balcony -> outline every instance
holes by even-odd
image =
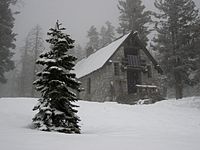
[[[122,59],[122,64],[124,67],[124,69],[134,69],[139,70],[143,69],[146,64],[146,60],[145,59],[141,59],[139,55],[126,55],[128,56]]]

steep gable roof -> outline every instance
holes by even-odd
[[[115,52],[128,37],[131,33],[128,33],[119,39],[113,42],[107,46],[90,55],[89,57],[85,58],[78,62],[74,68],[74,72],[76,73],[76,77],[79,78],[80,78],[93,72],[101,68],[107,61]]]
[[[104,66],[104,65],[112,56],[124,42],[130,35],[133,35],[139,45],[144,52],[152,62],[156,70],[161,74],[163,73],[162,69],[158,64],[157,62],[146,48],[140,40],[137,34],[137,32],[130,32],[117,40],[111,43],[107,46],[102,48],[96,52],[92,54],[88,57],[83,59],[76,64],[73,72],[76,73],[76,77],[79,78],[83,77],[99,69]]]

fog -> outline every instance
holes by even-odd
[[[50,27],[54,26],[57,19],[59,19],[67,29],[67,31],[77,42],[84,46],[87,41],[86,37],[87,31],[91,25],[96,25],[99,29],[108,19],[114,26],[118,26],[118,21],[119,11],[117,7],[118,0],[82,0],[84,1],[78,0],[38,0],[24,0],[22,4],[18,4],[19,7],[17,8],[21,13],[15,16],[16,18],[15,28],[15,32],[18,34],[17,39],[17,47],[22,44],[28,31],[38,23],[43,29],[44,33],[46,33]],[[151,1],[145,0],[145,4],[147,5],[149,9],[153,8],[153,4]]]
[[[87,41],[86,35],[88,30],[91,25],[96,25],[99,29],[108,19],[114,26],[118,27],[118,21],[119,11],[117,7],[118,0],[21,0],[22,3],[18,4],[18,9],[21,13],[15,16],[16,19],[14,31],[18,34],[17,39],[16,45],[19,47],[24,41],[26,35],[34,26],[38,24],[42,27],[45,34],[51,26],[52,28],[58,18],[67,29],[67,31],[77,43],[79,43],[84,46]],[[144,4],[148,10],[154,10],[153,0],[143,0]],[[200,1],[196,0],[196,4],[200,7]]]
[[[17,39],[17,45],[22,42],[25,36],[30,29],[37,24],[38,24],[42,27],[44,32],[46,33],[50,27],[54,26],[57,19],[59,19],[67,29],[67,31],[76,41],[82,45],[86,42],[86,32],[92,24],[99,27],[105,23],[108,20],[116,26],[118,22],[118,17],[117,0],[83,0],[85,1],[77,0],[38,0],[26,0],[23,4],[19,9],[22,12],[16,16],[15,32],[18,34]]]

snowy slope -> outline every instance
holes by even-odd
[[[82,135],[69,135],[58,133],[48,133],[30,129],[31,120],[35,112],[31,112],[33,107],[37,102],[36,99],[20,98],[0,98],[0,150],[64,150],[125,150],[200,150],[200,98],[196,97],[192,98],[187,98],[178,101],[174,100],[163,101],[152,105],[138,105],[132,106],[113,103],[100,103],[84,102],[82,101],[78,103],[81,107],[79,109],[79,115],[82,120],[80,123],[82,127]]]

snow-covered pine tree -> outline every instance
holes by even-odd
[[[51,37],[45,41],[51,44],[50,51],[40,55],[40,59],[37,60],[36,63],[44,66],[43,71],[37,73],[38,79],[33,83],[36,85],[36,89],[42,93],[42,98],[39,99],[39,103],[35,106],[33,110],[38,110],[38,112],[33,119],[34,126],[40,130],[45,131],[54,131],[66,133],[80,133],[80,126],[77,124],[80,120],[78,116],[76,115],[77,111],[74,107],[79,107],[72,103],[78,100],[76,94],[71,91],[73,90],[79,90],[80,83],[75,79],[75,74],[70,72],[74,66],[74,61],[77,59],[73,56],[68,54],[68,50],[73,48],[74,41],[68,35],[63,33],[64,28],[61,28],[61,25],[57,20],[55,29],[51,28],[47,34]]]

